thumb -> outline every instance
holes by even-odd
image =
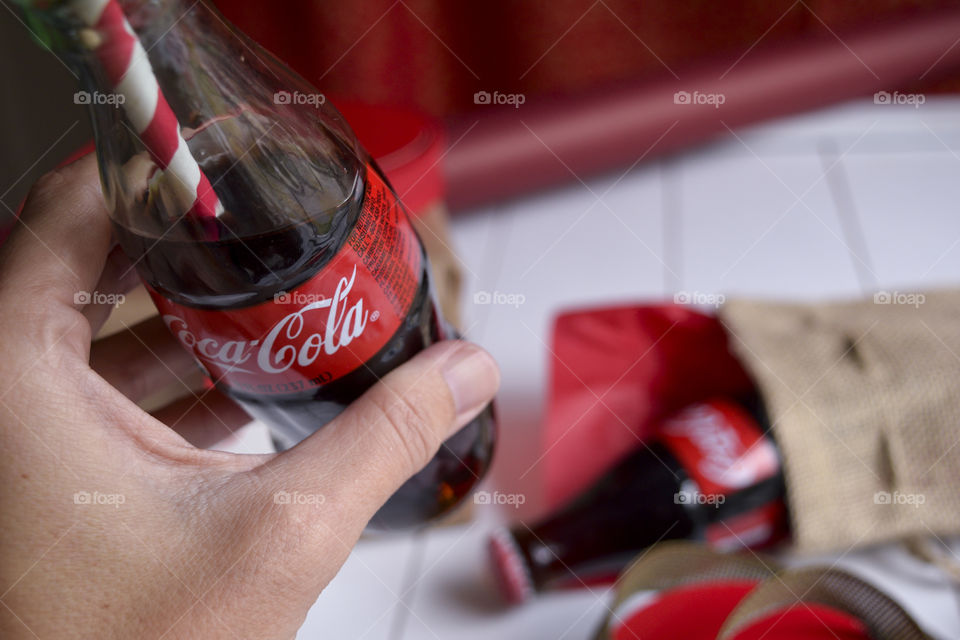
[[[499,386],[499,370],[493,358],[478,346],[462,341],[445,341],[433,345],[384,377],[328,425],[271,462],[280,473],[275,477],[287,486],[324,495],[327,515],[336,511],[336,522],[345,528],[345,532],[360,531],[381,505],[410,477],[425,466],[435,454],[443,441],[469,422],[490,402]]]

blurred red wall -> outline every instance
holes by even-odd
[[[473,93],[479,90],[535,95],[577,92],[623,80],[660,76],[711,56],[763,55],[765,48],[802,37],[832,38],[900,13],[916,13],[958,3],[954,0],[734,0],[719,2],[704,0],[550,0],[488,0],[484,2],[454,2],[439,0],[364,0],[348,3],[309,1],[270,4],[259,0],[220,0],[217,4],[228,18],[324,91],[344,98],[421,107],[434,115],[450,115],[474,108]],[[926,91],[960,89],[957,77],[922,86]]]

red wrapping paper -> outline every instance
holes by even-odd
[[[728,349],[728,337],[716,318],[679,305],[660,305],[604,308],[561,313],[554,325],[546,420],[544,430],[544,489],[548,508],[557,506],[585,488],[615,462],[651,436],[655,423],[690,403],[716,396],[747,394],[753,387],[749,377]]]
[[[630,612],[619,612],[618,622],[611,631],[611,640],[672,640],[679,637],[685,640],[715,640],[727,619],[756,584],[749,581],[706,581],[657,593],[647,602]],[[815,602],[802,602],[789,609],[775,609],[733,636],[731,640],[761,640],[765,638],[781,640],[869,640],[870,636],[864,623],[846,613]]]

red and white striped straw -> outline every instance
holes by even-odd
[[[117,93],[124,96],[123,106],[130,122],[158,166],[173,178],[171,182],[180,192],[187,215],[197,216],[206,228],[214,228],[213,220],[223,212],[223,207],[216,195],[209,180],[198,165],[181,133],[180,126],[162,93],[146,53],[116,0],[75,0],[70,6],[83,23],[95,31],[98,37],[91,47],[105,70],[109,80]]]

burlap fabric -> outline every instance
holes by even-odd
[[[795,543],[800,551],[840,550],[900,538],[960,533],[960,360],[960,292],[941,291],[922,294],[879,294],[873,299],[849,303],[811,304],[786,304],[737,300],[729,302],[718,315],[730,334],[730,345],[753,376],[765,400],[775,438],[783,453],[787,494]]]

